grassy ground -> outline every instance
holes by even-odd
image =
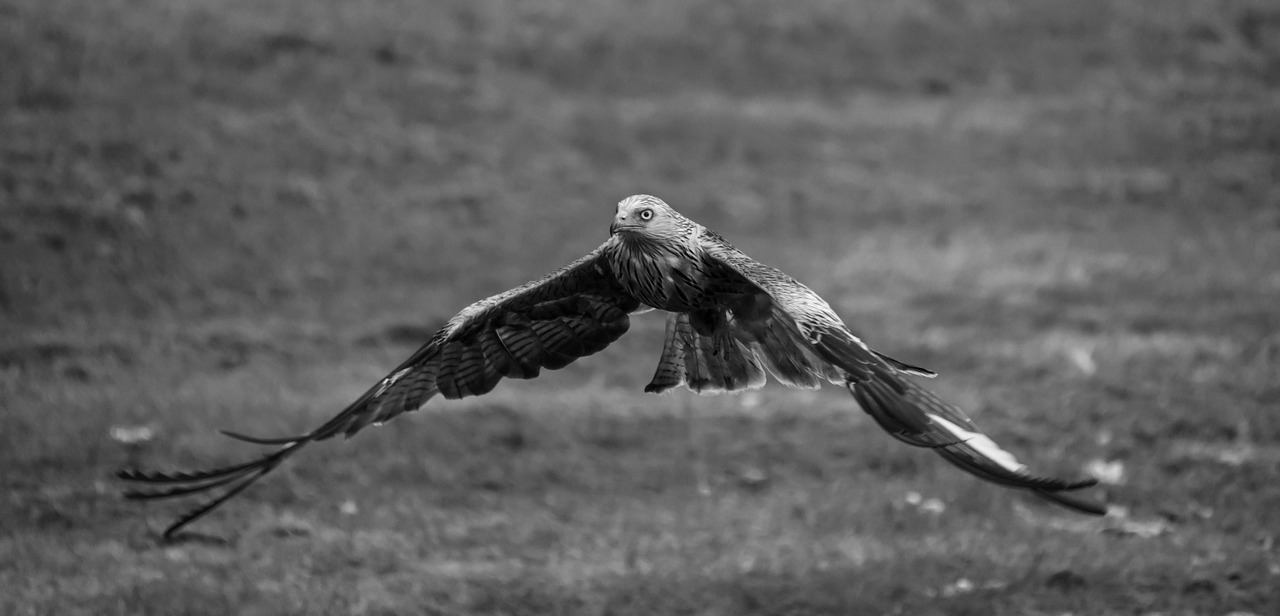
[[[0,0],[0,594],[0,614],[1215,614],[1280,612],[1280,115],[1280,14],[1269,2],[948,2],[478,1]],[[235,460],[253,451],[215,435],[217,427],[272,434],[315,426],[384,373],[461,306],[554,268],[602,242],[614,202],[633,192],[651,192],[819,291],[877,348],[944,374],[934,385],[1034,467],[1067,474],[1123,470],[1100,493],[1120,509],[1107,520],[1082,519],[970,478],[881,434],[841,392],[766,391],[737,397],[642,396],[660,344],[661,319],[640,316],[631,334],[601,356],[464,403],[442,403],[348,442],[318,445],[198,527],[206,538],[165,546],[154,535],[178,509],[121,502],[109,472],[124,465],[190,467]],[[111,439],[112,427],[152,427],[153,441],[131,448]]]

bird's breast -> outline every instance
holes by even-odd
[[[659,248],[642,247],[629,249],[625,247],[618,252],[614,261],[615,272],[624,289],[641,302],[654,308],[675,312],[686,312],[704,307],[707,300],[704,277],[695,260],[677,253]]]

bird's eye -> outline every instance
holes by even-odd
[[[653,211],[650,209],[644,209],[639,212],[639,216],[642,221],[649,221],[653,216]]]

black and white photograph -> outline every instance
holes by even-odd
[[[1275,616],[1280,606],[1280,2],[1254,0],[0,0],[0,614],[16,616],[537,616]]]

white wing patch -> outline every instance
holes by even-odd
[[[964,443],[972,447],[992,461],[1013,473],[1021,474],[1027,472],[1027,466],[1018,462],[1014,456],[1001,448],[986,435],[961,428],[954,423],[933,414],[928,414],[930,420],[948,430]]]
[[[412,370],[412,367],[408,367],[396,372],[389,376],[383,379],[373,397],[375,398],[380,396],[385,393],[388,389],[398,381],[406,374]]]

